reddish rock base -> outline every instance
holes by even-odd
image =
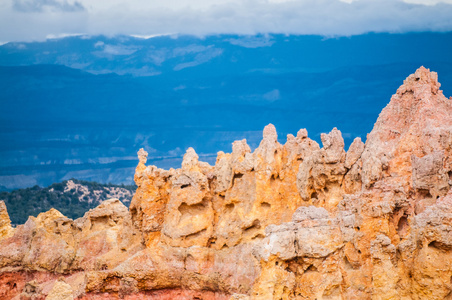
[[[97,293],[90,293],[83,296],[78,299],[83,300],[106,300],[113,299],[136,300],[185,300],[189,299],[198,300],[226,300],[231,299],[229,295],[207,291],[198,291],[182,290],[178,289],[174,290],[164,289],[160,290],[148,292],[144,292],[120,296],[118,294],[106,293],[101,294]]]
[[[47,294],[58,280],[63,280],[69,283],[81,275],[84,277],[82,273],[63,276],[59,274],[54,274],[46,272],[29,272],[20,271],[16,272],[4,272],[0,274],[0,299],[5,300],[19,297],[20,300],[45,300]],[[209,300],[227,300],[232,296],[222,293],[207,291],[198,291],[178,289],[160,289],[162,290],[146,291],[128,294],[123,294],[115,292],[109,293],[83,293],[76,299],[83,300],[106,300],[113,299],[136,300],[184,300],[188,299]]]

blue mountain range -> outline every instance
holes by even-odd
[[[252,149],[259,144],[264,126],[272,122],[277,128],[280,142],[284,144],[287,133],[295,134],[301,128],[307,128],[310,137],[320,142],[320,133],[330,131],[334,126],[342,131],[347,147],[356,136],[365,140],[379,114],[406,77],[422,65],[438,73],[445,95],[452,96],[452,33],[369,34],[349,37],[327,38],[319,36],[267,35],[246,36],[224,35],[202,37],[186,36],[162,36],[145,39],[128,36],[79,36],[28,43],[8,43],[0,46],[0,191],[37,185],[44,186],[70,178],[117,183],[132,183],[137,160],[136,153],[142,147],[149,152],[149,163],[166,168],[179,166],[186,148],[193,147],[204,161],[214,164],[217,151],[230,152],[233,140],[246,138]]]

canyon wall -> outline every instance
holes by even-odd
[[[265,126],[260,146],[253,153],[245,140],[233,142],[231,154],[219,152],[215,166],[199,161],[194,149],[187,150],[180,169],[163,170],[147,164],[147,153],[141,149],[134,179],[138,187],[129,210],[118,200],[112,199],[87,212],[83,218],[72,221],[53,209],[15,228],[11,227],[5,205],[0,201],[0,299],[376,299],[452,299],[452,100],[443,95],[435,73],[422,67],[408,77],[381,113],[365,144],[357,137],[346,153],[341,132],[335,128],[330,133],[321,135],[322,146],[309,138],[306,130],[300,130],[296,136],[288,135],[284,146],[278,142],[274,125]]]

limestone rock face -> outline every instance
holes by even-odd
[[[215,166],[200,161],[193,148],[187,150],[180,169],[163,170],[147,164],[147,154],[142,148],[138,153],[139,161],[135,175],[137,190],[129,210],[116,199],[106,201],[77,220],[69,219],[53,209],[12,229],[4,204],[0,201],[0,299],[156,299],[452,299],[452,101],[443,95],[435,73],[421,67],[403,83],[379,117],[365,144],[357,137],[346,153],[341,132],[335,128],[329,133],[321,135],[322,147],[309,138],[305,129],[288,136],[285,145],[279,143],[276,128],[270,124],[264,128],[262,142],[253,152],[244,140],[233,142],[232,153],[219,152]]]

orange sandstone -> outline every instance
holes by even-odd
[[[106,201],[77,220],[70,220],[54,209],[29,220],[15,229],[11,228],[5,205],[0,201],[0,299],[145,299],[452,299],[452,101],[443,95],[435,73],[422,67],[407,78],[380,115],[365,144],[357,137],[346,153],[340,131],[335,128],[329,133],[321,135],[322,147],[307,137],[307,130],[300,130],[296,136],[288,135],[285,145],[278,143],[274,125],[265,126],[260,146],[252,153],[245,140],[234,142],[232,154],[219,153],[214,167],[199,161],[194,149],[188,149],[180,169],[163,170],[147,164],[147,153],[140,149],[135,178],[138,188],[129,210],[116,199]]]

